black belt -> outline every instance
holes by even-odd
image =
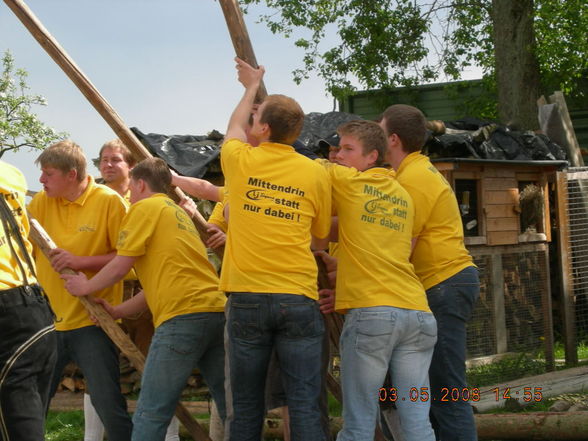
[[[7,308],[35,303],[39,303],[39,301],[45,302],[43,291],[38,284],[20,286],[0,291],[0,309],[7,309]]]

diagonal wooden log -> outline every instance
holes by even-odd
[[[243,15],[237,0],[218,0],[223,11],[232,42],[237,56],[252,66],[257,68],[258,66],[254,51],[244,22]],[[262,82],[256,94],[256,103],[261,103],[267,95],[267,92],[264,83]]]
[[[77,87],[112,129],[121,140],[138,159],[149,158],[153,156],[137,138],[127,126],[122,119],[95,87],[73,60],[54,38],[30,9],[23,0],[3,0],[38,42]],[[193,218],[195,225],[204,243],[209,238],[206,221],[197,210]],[[186,197],[180,188],[174,188],[176,193],[180,199]],[[222,259],[223,248],[213,250]]]
[[[92,296],[83,297],[78,298],[90,315],[96,318],[100,326],[114,343],[129,360],[136,369],[142,374],[145,366],[145,357],[102,306],[92,301]],[[176,415],[191,435],[195,441],[211,441],[207,433],[180,402],[176,409]],[[49,259],[49,252],[57,247],[49,235],[35,219],[30,216],[30,232],[29,236],[42,253]],[[78,274],[74,270],[67,268],[60,273],[67,274]]]

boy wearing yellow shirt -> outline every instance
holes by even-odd
[[[295,441],[321,441],[325,439],[320,420],[319,397],[321,386],[321,357],[324,326],[317,301],[316,277],[317,269],[311,250],[311,234],[320,238],[327,237],[330,226],[330,195],[328,177],[320,165],[298,154],[291,145],[298,136],[302,127],[304,115],[299,105],[292,99],[279,94],[267,97],[254,115],[249,135],[260,142],[256,148],[246,142],[246,132],[255,97],[264,72],[263,68],[255,69],[237,58],[238,79],[245,87],[244,95],[231,116],[221,154],[221,161],[228,193],[230,217],[220,288],[228,293],[227,314],[228,406],[226,427],[230,441],[260,439],[264,413],[264,387],[269,360],[274,347],[280,363],[290,417],[291,439]]]
[[[28,207],[30,215],[37,219],[60,248],[53,250],[50,261],[40,252],[35,253],[39,281],[46,292],[55,313],[58,347],[58,358],[51,388],[51,395],[55,394],[65,364],[72,359],[80,367],[89,386],[92,402],[105,426],[110,440],[117,441],[129,441],[132,424],[126,408],[126,401],[120,392],[118,352],[115,346],[103,331],[94,325],[81,303],[66,291],[58,272],[68,267],[92,276],[114,257],[119,226],[126,212],[124,201],[117,193],[102,185],[96,184],[91,176],[86,175],[86,160],[80,147],[70,140],[59,142],[44,150],[36,161],[42,169],[40,180],[44,190],[35,195]],[[122,297],[122,283],[95,294],[117,305]]]
[[[467,388],[465,368],[466,352],[466,323],[470,318],[480,291],[478,272],[464,244],[464,236],[461,218],[455,194],[449,184],[425,156],[420,153],[426,137],[425,118],[420,110],[408,105],[392,105],[384,112],[381,126],[386,132],[388,139],[388,161],[397,172],[398,180],[411,196],[414,202],[416,212],[413,236],[415,244],[411,259],[417,274],[427,292],[428,303],[437,320],[438,326],[438,338],[430,368],[431,394],[431,419],[438,439],[472,441],[478,440],[471,404],[464,399],[444,401],[442,391],[463,390]]]
[[[32,247],[28,239],[29,226],[25,206],[26,184],[24,177],[18,169],[0,160],[0,353],[0,440],[39,441],[44,440],[44,423],[49,394],[50,382],[56,359],[56,337],[52,314],[46,298],[37,282],[31,256]]]
[[[207,258],[205,249],[191,220],[182,209],[166,196],[171,182],[171,175],[165,162],[159,159],[148,159],[139,163],[130,173],[131,207],[121,226],[116,257],[89,281],[85,275],[62,276],[66,281],[66,287],[73,295],[87,295],[121,281],[133,265],[144,291],[115,308],[102,302],[115,319],[131,315],[149,308],[153,316],[155,331],[146,361],[140,396],[135,414],[132,441],[162,440],[187,380],[193,369],[199,367],[209,387],[221,417],[225,418],[223,328],[225,297],[218,289],[218,278]]]
[[[337,441],[373,441],[377,419],[379,391],[389,370],[392,376],[393,390],[404,436],[407,441],[433,441],[434,435],[429,420],[429,402],[424,395],[429,390],[428,370],[436,338],[436,322],[428,307],[424,290],[409,261],[414,210],[412,199],[396,180],[394,171],[385,168],[386,137],[378,124],[370,121],[351,121],[339,127],[340,147],[335,158],[337,164],[321,160],[331,177],[333,206],[338,216],[338,267],[336,284],[335,311],[347,314],[340,340],[344,424]],[[414,400],[414,389],[420,395]]]

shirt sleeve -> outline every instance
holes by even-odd
[[[225,219],[224,214],[224,202],[217,202],[208,220],[209,223],[216,225],[221,228],[222,231],[226,233],[228,228],[228,225]]]
[[[247,145],[241,141],[235,138],[231,138],[225,142],[222,146],[220,154],[221,164],[221,168],[225,178],[225,185],[230,182],[233,172],[236,167],[236,163],[239,152]]]
[[[111,200],[109,202],[107,223],[108,221],[108,239],[112,250],[116,250],[116,245],[118,241],[119,233],[123,220],[127,212],[127,206],[124,201],[119,195],[116,194],[111,196]]]
[[[125,217],[120,228],[117,245],[117,254],[125,256],[131,256],[135,257],[144,255],[150,240],[154,233],[158,217],[149,212],[143,205],[133,205]]]

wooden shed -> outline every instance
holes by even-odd
[[[555,182],[555,173],[567,165],[567,161],[517,161],[450,158],[432,160],[437,169],[443,174],[455,191],[462,216],[465,236],[465,243],[480,270],[481,280],[481,295],[472,320],[468,325],[468,358],[480,357],[511,352],[527,352],[544,348],[548,364],[553,364],[553,332],[549,270],[549,244],[551,240],[549,183]]]

